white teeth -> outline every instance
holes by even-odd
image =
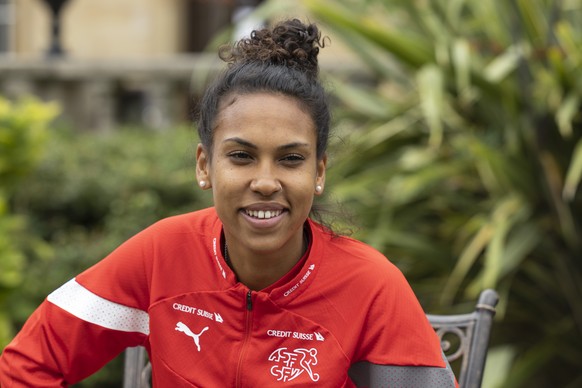
[[[278,216],[283,212],[280,210],[269,210],[265,211],[261,210],[258,211],[254,210],[245,210],[246,214],[252,217],[262,219],[268,219],[273,218]]]

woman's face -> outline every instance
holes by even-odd
[[[238,248],[254,254],[297,252],[297,244],[302,244],[302,228],[311,208],[314,195],[318,185],[323,190],[326,160],[316,160],[316,131],[314,123],[309,114],[305,112],[293,98],[269,93],[256,93],[245,95],[233,95],[223,98],[215,124],[211,157],[200,144],[197,153],[197,178],[207,182],[207,188],[212,188],[215,208],[224,226],[224,231],[230,248],[236,244]]]

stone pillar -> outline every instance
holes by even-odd
[[[76,129],[83,130],[100,130],[104,131],[113,129],[115,125],[115,113],[114,84],[112,80],[104,78],[102,79],[82,80],[77,87],[78,98],[72,102],[71,111],[73,114]]]
[[[162,129],[166,128],[172,124],[171,116],[171,87],[168,80],[151,80],[142,84],[144,95],[144,104],[142,112],[142,123],[149,127],[156,129]]]

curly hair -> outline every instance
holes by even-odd
[[[325,154],[329,138],[330,112],[327,94],[318,78],[318,56],[320,48],[325,47],[316,24],[304,24],[298,18],[281,22],[270,28],[265,28],[253,31],[249,38],[244,38],[230,46],[220,48],[219,55],[228,65],[207,89],[200,102],[198,128],[200,140],[210,156],[212,154],[213,132],[216,117],[219,112],[220,103],[226,96],[234,94],[246,94],[262,92],[281,94],[295,98],[305,111],[309,113],[316,127],[317,133],[317,155],[320,160]]]
[[[231,65],[238,62],[253,61],[258,61],[275,65],[281,65],[303,71],[317,78],[318,73],[318,59],[319,49],[325,47],[325,42],[321,38],[320,32],[315,24],[305,25],[296,18],[277,25],[271,30],[267,29],[255,30],[251,33],[250,38],[242,39],[232,47],[226,46],[222,47],[219,54],[222,59]]]

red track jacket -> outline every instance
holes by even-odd
[[[220,247],[222,225],[214,209],[210,208],[160,221],[127,241],[106,258],[53,292],[33,314],[0,358],[0,384],[1,388],[24,387],[59,387],[74,383],[93,373],[127,347],[141,345],[147,348],[153,367],[154,387],[289,387],[311,385],[330,387],[353,387],[347,372],[352,364],[363,360],[392,367],[397,374],[403,365],[442,371],[445,366],[437,337],[402,273],[375,249],[349,238],[331,236],[309,219],[306,225],[311,238],[309,250],[296,267],[276,283],[259,292],[251,291],[237,280],[222,256]],[[454,380],[450,369],[446,369],[449,382]]]

